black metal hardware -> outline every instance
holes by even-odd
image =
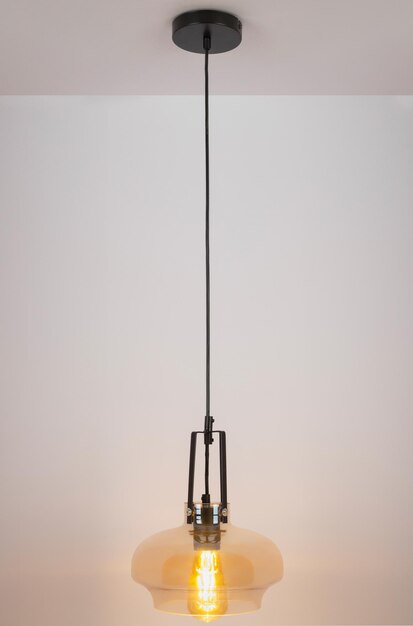
[[[228,510],[227,491],[227,474],[226,451],[226,435],[225,431],[213,430],[209,433],[212,438],[212,434],[219,434],[220,472],[220,481],[221,523],[227,523],[228,519],[227,510]],[[195,431],[191,433],[189,467],[187,509],[187,523],[191,525],[194,521],[194,500],[193,496],[194,488],[195,464],[196,455],[197,435],[206,435],[205,431]],[[202,499],[203,503],[208,504],[203,497]]]
[[[191,435],[190,451],[189,468],[188,489],[187,508],[188,506],[187,515],[187,523],[192,523],[193,511],[193,496],[194,486],[195,464],[196,454],[197,432],[192,432]]]
[[[240,44],[242,37],[242,26],[240,21],[236,16],[222,11],[214,10],[194,10],[179,15],[173,20],[172,29],[172,37],[175,44],[179,47],[187,51],[197,53],[204,53],[203,36],[208,33],[211,37],[211,46],[210,50],[211,54],[223,53],[234,49]]]
[[[212,416],[205,416],[204,429],[204,444],[206,445],[210,445],[212,444],[214,440],[212,436],[213,430],[213,424],[215,420],[214,420]]]
[[[227,475],[226,452],[226,435],[225,431],[221,431],[219,439],[220,463],[220,480],[221,502],[223,512],[227,514],[222,515],[222,520],[225,524],[228,519],[227,511],[228,507],[227,494]]]

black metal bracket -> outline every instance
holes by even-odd
[[[223,523],[227,523],[228,519],[227,483],[226,445],[226,435],[225,431],[211,430],[207,432],[213,443],[212,434],[219,434],[220,472],[220,481],[221,521]],[[193,431],[191,434],[190,446],[189,469],[187,508],[188,506],[187,516],[187,524],[193,523],[194,503],[193,494],[194,488],[195,466],[197,439],[197,435],[206,435],[205,431]]]

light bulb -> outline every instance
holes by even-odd
[[[189,612],[193,615],[206,622],[212,621],[214,619],[225,614],[227,610],[227,597],[225,584],[219,552],[215,550],[197,550],[189,582],[189,587],[190,591],[188,603]]]
[[[184,508],[184,522],[181,526],[158,533],[148,538],[137,547],[132,562],[132,575],[135,581],[145,586],[152,595],[155,608],[161,611],[181,615],[189,615],[205,622],[211,622],[220,617],[252,612],[260,608],[263,594],[269,586],[281,580],[283,573],[283,564],[280,552],[272,541],[254,532],[233,526],[227,516],[226,523],[214,524],[222,505],[218,503],[195,503],[194,523],[188,524],[187,503]]]

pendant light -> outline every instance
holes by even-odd
[[[192,432],[190,442],[188,497],[185,505],[183,525],[153,535],[138,546],[132,558],[132,578],[150,591],[155,608],[166,612],[193,616],[208,622],[218,617],[249,612],[260,609],[262,597],[267,588],[281,579],[283,574],[283,564],[280,552],[272,541],[254,532],[233,526],[230,521],[227,493],[226,432],[213,429],[214,420],[210,412],[210,273],[209,250],[209,94],[208,71],[209,55],[233,50],[241,41],[241,23],[235,15],[213,10],[200,10],[180,14],[173,22],[173,42],[182,49],[204,55],[205,91],[205,131],[206,195],[205,228],[206,278],[206,413],[203,430]],[[209,482],[209,448],[218,438],[220,466],[220,501],[211,501]],[[197,441],[199,436],[203,439],[205,459],[205,487],[200,501],[194,501],[194,478]]]

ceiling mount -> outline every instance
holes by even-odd
[[[172,39],[177,46],[189,52],[205,54],[204,41],[205,35],[209,35],[210,45],[209,54],[216,54],[226,52],[234,49],[240,44],[242,37],[242,25],[239,19],[234,15],[224,12],[216,10],[199,10],[195,11],[190,11],[179,15],[174,19],[172,27]]]

